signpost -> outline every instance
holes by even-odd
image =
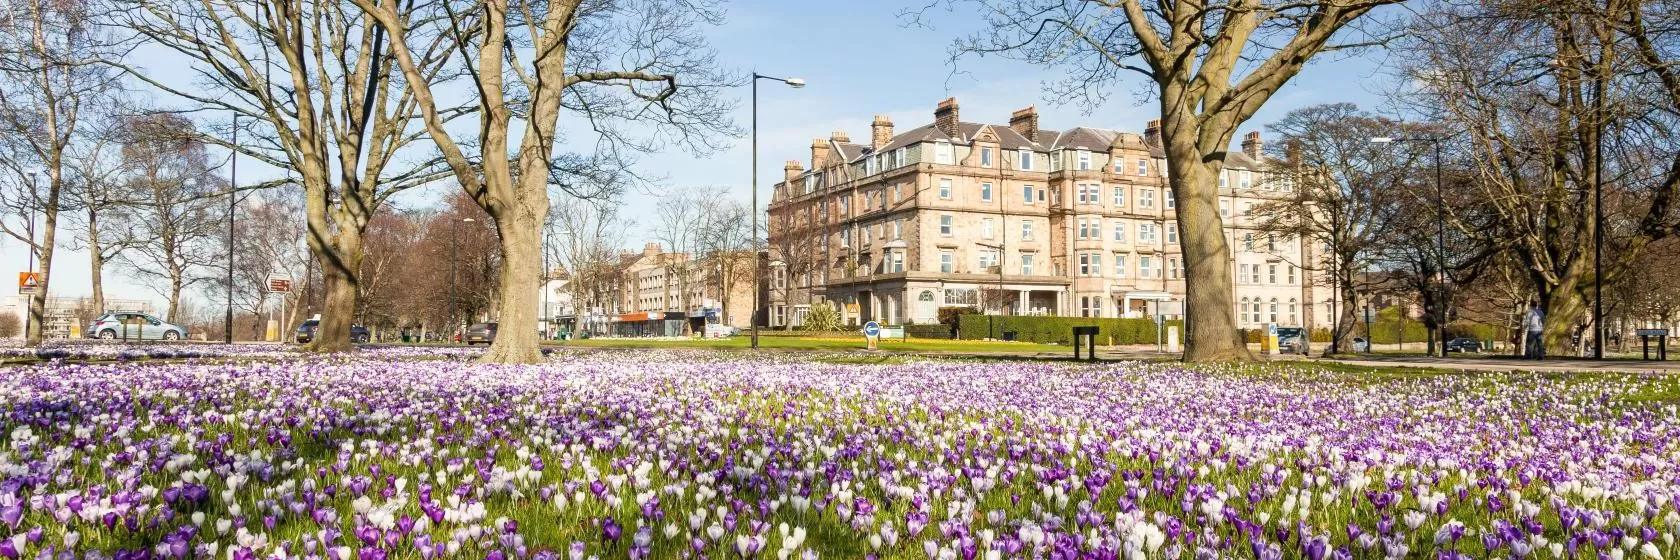
[[[278,341],[280,337],[280,326],[278,322],[284,318],[285,299],[283,295],[280,300],[281,308],[277,318],[269,320],[266,331],[266,339],[271,342]],[[270,276],[267,280],[268,293],[275,293],[284,294],[291,292],[292,280],[284,277]]]
[[[878,350],[878,345],[881,332],[881,326],[876,321],[868,321],[863,328],[863,333],[866,338],[866,350]]]
[[[39,294],[39,286],[42,280],[42,273],[38,272],[19,272],[18,294],[33,296]]]

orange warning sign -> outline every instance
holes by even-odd
[[[38,294],[40,284],[42,280],[42,273],[38,272],[19,272],[18,294],[23,295],[33,295]]]

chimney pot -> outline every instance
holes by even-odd
[[[811,168],[813,171],[825,168],[829,162],[830,147],[827,140],[819,138],[813,140],[811,147]]]
[[[850,143],[849,134],[843,131],[835,131],[831,133],[831,139],[836,143]]]
[[[1030,106],[1013,112],[1009,122],[1010,128],[1030,141],[1037,141],[1036,137],[1039,130],[1039,121],[1035,106]]]
[[[936,128],[948,136],[958,136],[959,108],[956,97],[950,97],[939,103],[934,114]]]
[[[892,121],[885,115],[876,115],[871,126],[871,149],[877,151],[890,144],[893,136],[894,127]]]
[[[1259,131],[1251,131],[1245,135],[1242,145],[1242,149],[1245,155],[1252,159],[1261,160],[1263,153],[1263,143],[1261,139],[1261,135]]]
[[[1161,136],[1161,122],[1158,118],[1147,122],[1144,134],[1144,140],[1147,145],[1156,146],[1160,146]]]

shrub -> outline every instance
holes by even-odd
[[[1329,328],[1316,328],[1311,331],[1310,340],[1311,343],[1329,343],[1332,338],[1332,334]]]
[[[954,327],[959,324],[959,319],[962,315],[975,313],[974,308],[966,306],[948,306],[946,307],[940,307],[937,311],[937,318],[939,323],[952,326]]]
[[[904,326],[906,336],[913,338],[936,339],[953,339],[953,329],[951,325],[939,324],[926,324],[922,325],[910,324]]]
[[[0,338],[5,338],[16,337],[20,335],[21,328],[20,321],[16,315],[9,314],[0,314]]]
[[[842,326],[841,313],[829,302],[820,302],[811,306],[805,320],[804,329],[810,331],[831,332],[840,330]]]
[[[1156,342],[1157,327],[1152,319],[1091,318],[1081,317],[1027,316],[1009,316],[969,314],[961,316],[958,332],[962,339],[1002,338],[1004,332],[1015,332],[1017,341],[1068,344],[1072,339],[1072,328],[1076,326],[1098,326],[1097,343],[1102,345],[1113,344],[1152,344]],[[1178,326],[1182,330],[1181,321],[1167,321],[1167,327]]]

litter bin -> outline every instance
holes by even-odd
[[[1004,331],[1002,334],[1002,340],[1011,342],[1016,341],[1017,337],[1017,331]]]

